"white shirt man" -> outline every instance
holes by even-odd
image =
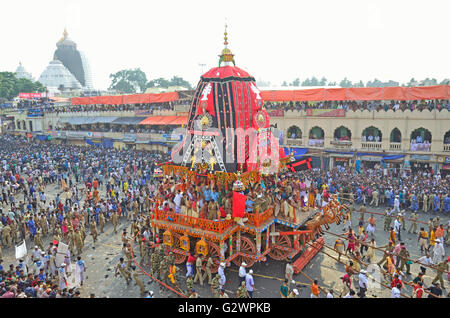
[[[401,226],[402,225],[400,221],[397,218],[394,222],[394,231],[398,234],[400,232]]]
[[[391,298],[400,298],[401,294],[401,292],[399,288],[395,287],[392,288]]]
[[[394,200],[394,211],[398,211],[396,212],[400,213],[400,202],[398,196],[396,196]]]
[[[361,270],[359,276],[360,297],[362,298],[365,296],[365,292],[367,291],[368,282],[365,270]]]
[[[244,282],[245,280],[246,274],[247,274],[246,272],[246,268],[244,268],[248,265],[244,262],[242,262],[240,267],[239,270],[239,287],[243,280]]]

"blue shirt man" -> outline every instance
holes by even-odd
[[[253,298],[254,285],[254,281],[253,276],[252,277],[253,272],[251,269],[247,274],[245,278],[246,286],[247,291],[251,299],[252,298]]]

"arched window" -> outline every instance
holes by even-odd
[[[430,131],[422,127],[415,130],[411,133],[411,150],[414,151],[431,151],[431,146],[432,136]]]
[[[334,132],[334,139],[337,140],[351,140],[351,131],[347,128],[343,126],[341,126],[337,128],[336,129]]]
[[[302,138],[302,134],[301,129],[297,126],[294,125],[294,126],[289,127],[287,131],[287,138],[297,139],[301,139]]]
[[[321,128],[317,126],[311,128],[309,135],[309,139],[324,139],[324,130]]]
[[[444,136],[444,144],[450,144],[450,129],[449,132],[448,130]]]
[[[399,129],[398,128],[394,128],[391,132],[390,137],[390,142],[400,143],[401,141],[401,133]]]
[[[382,134],[380,130],[377,128],[373,126],[371,126],[363,130],[362,135],[362,141],[365,142],[381,142],[382,138]]]

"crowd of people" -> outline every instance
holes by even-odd
[[[81,257],[84,249],[87,233],[93,237],[93,245],[97,240],[97,236],[104,232],[104,225],[111,222],[115,232],[121,220],[133,220],[132,227],[138,222],[143,226],[149,226],[148,213],[154,186],[151,182],[155,163],[164,161],[169,158],[165,155],[150,152],[93,148],[88,153],[85,147],[51,144],[53,143],[38,144],[21,137],[4,135],[0,139],[0,152],[1,164],[0,183],[2,186],[1,219],[0,226],[2,249],[10,249],[24,241],[31,241],[35,248],[13,264],[4,267],[0,264],[0,295],[4,298],[17,298],[34,297],[43,298],[80,297],[78,288],[68,288],[68,275],[72,274],[77,276],[77,281],[82,284],[84,278],[85,264]],[[66,244],[68,248],[63,263],[57,263],[57,251],[61,244]],[[56,191],[52,199],[48,189],[56,186]],[[44,240],[49,240],[49,246],[44,245]],[[3,260],[2,252],[0,248],[0,259]]]
[[[445,109],[450,110],[450,100],[431,100],[395,101],[393,100],[388,102],[380,101],[333,101],[311,102],[302,102],[298,101],[284,102],[266,102],[265,107],[269,110],[279,110],[281,109],[287,111],[304,111],[308,109],[343,109],[346,111],[352,110],[353,111],[362,110],[377,111],[386,111],[391,110],[404,112],[405,110],[418,111],[422,111],[426,110],[431,111],[435,109],[440,112]]]
[[[87,245],[86,236],[91,235],[93,247],[107,224],[111,224],[115,233],[120,222],[130,225],[130,230],[122,233],[122,256],[114,274],[123,276],[128,286],[132,280],[139,286],[142,297],[147,293],[140,277],[141,273],[132,265],[131,243],[142,266],[148,266],[151,273],[165,282],[184,289],[179,268],[175,265],[173,253],[165,256],[159,236],[151,231],[150,220],[157,201],[162,211],[213,220],[229,219],[233,209],[232,190],[220,187],[200,178],[196,184],[185,184],[183,189],[176,187],[180,177],[154,178],[155,163],[169,161],[168,156],[144,151],[91,148],[69,145],[60,145],[49,142],[37,143],[21,137],[3,135],[0,139],[0,182],[2,186],[0,231],[3,250],[9,250],[24,240],[32,242],[33,250],[8,266],[0,263],[0,296],[4,298],[23,297],[51,298],[56,297],[80,297],[80,290],[68,286],[68,275],[75,275],[80,285],[84,280],[85,269],[90,266],[82,258]],[[368,169],[359,174],[352,168],[338,167],[328,171],[317,169],[264,177],[243,190],[246,197],[245,210],[248,214],[266,210],[270,206],[274,206],[274,215],[291,221],[306,208],[322,208],[334,194],[339,201],[351,207],[344,218],[344,238],[339,252],[351,254],[352,263],[348,268],[346,275],[364,275],[362,268],[364,257],[373,258],[375,245],[364,250],[363,245],[369,245],[369,235],[374,239],[373,218],[365,219],[363,214],[368,206],[385,206],[385,229],[392,244],[383,247],[385,256],[379,264],[384,266],[393,290],[405,276],[402,271],[406,265],[399,256],[403,255],[404,243],[399,243],[407,216],[414,220],[420,211],[431,216],[427,231],[421,228],[419,240],[425,257],[420,263],[436,266],[442,273],[433,283],[439,282],[443,289],[442,274],[448,271],[443,244],[449,244],[449,225],[438,219],[447,217],[450,211],[449,178],[421,171],[414,173],[399,170],[388,176],[378,169]],[[218,274],[214,276],[208,269],[216,260],[188,255],[185,293],[190,297],[199,297],[192,284],[208,279],[213,297],[229,297],[226,292],[225,263],[220,264]],[[253,297],[254,286],[253,271],[239,270],[240,283],[235,297]],[[297,288],[290,290],[290,279],[281,294],[287,297],[298,296]],[[67,245],[64,261],[58,264],[56,251]],[[362,213],[357,225],[352,223],[352,211]],[[348,288],[343,295],[354,296],[354,288]],[[246,223],[245,218],[235,220],[240,224]],[[198,265],[207,263],[205,271]],[[48,191],[56,187],[54,194]],[[409,228],[414,233],[418,228]],[[350,287],[346,280],[343,285]]]

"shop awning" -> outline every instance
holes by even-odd
[[[110,123],[119,117],[67,117],[65,118],[61,118],[60,122],[63,123],[67,123],[71,125],[82,125],[87,124],[106,123]]]
[[[146,118],[142,117],[119,117],[112,122],[112,124],[129,125],[138,125],[144,119]]]
[[[188,118],[187,116],[150,116],[145,119],[138,124],[141,125],[182,125],[187,124]]]

